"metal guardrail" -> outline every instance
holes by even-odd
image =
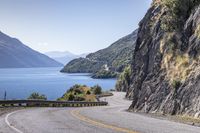
[[[105,97],[107,97],[113,96],[113,93],[104,93],[106,94],[96,95],[100,98]]]
[[[105,106],[109,103],[107,102],[102,101],[98,102],[90,102],[74,101],[54,101],[38,100],[0,100],[0,107],[17,107],[21,106],[26,107],[81,107],[98,106]]]

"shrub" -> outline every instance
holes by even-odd
[[[44,95],[43,94],[41,95],[38,93],[35,92],[31,94],[28,98],[29,100],[34,99],[43,100],[47,100],[47,97]]]
[[[194,7],[200,3],[200,1],[198,0],[162,0],[162,5],[166,7],[167,8],[167,12],[165,16],[162,19],[162,21],[161,26],[163,30],[171,32],[182,28],[183,26],[183,24],[186,19],[191,12]]]
[[[79,88],[75,88],[77,89],[74,89],[74,92],[77,94],[81,94],[82,92]]]
[[[122,90],[122,86],[126,88],[128,88],[130,84],[131,80],[131,69],[130,64],[129,66],[124,69],[124,70],[120,75],[118,79],[115,87],[117,91],[124,91],[126,90]]]
[[[74,89],[75,88],[80,88],[82,86],[78,84],[76,84],[72,87],[70,87]]]
[[[64,94],[62,94],[64,95],[56,100],[61,101],[96,101],[96,96],[93,94],[91,94],[91,88],[86,86],[87,85],[79,85],[77,84],[73,86]]]
[[[173,88],[177,90],[181,85],[181,81],[177,80],[174,80],[172,84]]]
[[[94,94],[97,95],[101,94],[102,92],[102,88],[98,85],[93,86],[95,87],[91,87],[93,91]]]
[[[74,101],[75,97],[72,93],[70,95],[69,93],[68,101]]]
[[[85,93],[88,95],[92,94],[91,93],[89,90]]]

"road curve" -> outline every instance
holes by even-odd
[[[109,102],[109,106],[99,107],[72,108],[33,108],[25,109],[10,113],[11,114],[6,114],[0,117],[0,133],[119,133],[180,133],[200,133],[200,128],[184,124],[177,123],[170,121],[157,119],[133,113],[130,113],[125,111],[132,102],[123,99],[125,93],[118,92],[114,92],[114,96],[105,98],[102,99]]]

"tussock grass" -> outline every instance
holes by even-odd
[[[197,27],[197,29],[195,30],[195,34],[200,40],[200,23]]]

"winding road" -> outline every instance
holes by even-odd
[[[109,106],[99,107],[72,108],[31,108],[19,110],[11,113],[0,116],[0,133],[200,133],[200,128],[188,125],[165,120],[158,119],[134,113],[130,113],[125,111],[129,106],[131,102],[124,99],[123,100],[125,93],[118,92],[114,92],[114,96],[105,98],[109,102]]]

